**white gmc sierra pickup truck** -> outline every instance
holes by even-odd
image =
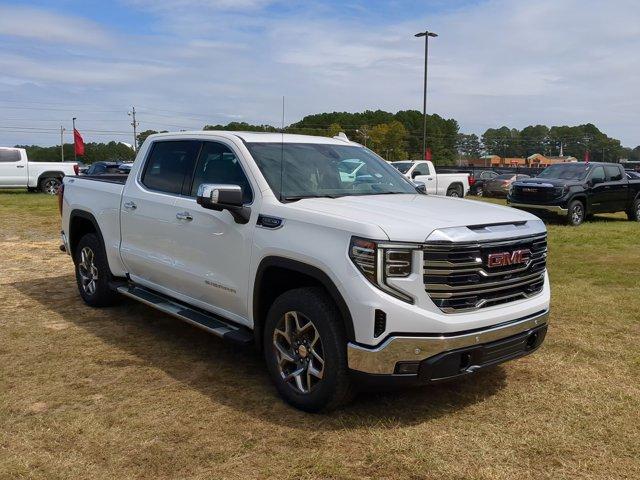
[[[0,147],[0,188],[27,188],[31,191],[39,190],[52,195],[56,194],[64,176],[78,174],[77,162],[35,162],[29,161],[25,149],[19,148]]]
[[[540,346],[546,333],[550,294],[546,265],[547,245],[545,224],[527,212],[485,203],[421,194],[411,182],[370,150],[342,138],[239,132],[202,131],[152,135],[145,141],[128,176],[65,177],[62,195],[62,240],[74,262],[80,296],[91,306],[108,306],[124,294],[230,341],[256,345],[262,350],[275,387],[286,401],[307,412],[333,408],[347,401],[359,383],[426,383],[455,378],[530,353]],[[340,173],[346,159],[364,163],[355,178],[343,178]]]

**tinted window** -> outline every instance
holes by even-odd
[[[21,157],[20,156],[20,152],[17,150],[10,150],[0,149],[0,162],[6,163],[11,162],[16,162],[20,161]]]
[[[480,174],[480,178],[483,179],[490,179],[494,178],[498,176],[495,172],[491,171],[484,171]]]
[[[513,179],[514,175],[512,174],[503,174],[495,177],[495,179],[502,180],[509,180]]]
[[[428,164],[419,164],[414,170],[412,174],[413,175],[430,175],[429,170]]]
[[[392,162],[391,165],[396,168],[396,169],[402,173],[406,173],[411,167],[413,164],[413,162]]]
[[[241,186],[243,191],[243,199],[244,203],[250,203],[252,200],[252,193],[250,185],[247,178],[244,173],[238,159],[231,149],[222,144],[211,142],[205,142],[202,149],[194,175],[191,191],[191,196],[195,196],[200,185],[204,183],[217,184],[228,184]]]
[[[567,180],[583,180],[587,175],[591,168],[590,164],[579,162],[574,163],[556,164],[545,168],[538,176],[538,178],[551,178]]]
[[[190,181],[195,161],[201,143],[197,141],[161,141],[154,143],[143,174],[142,183],[149,189],[167,193],[178,194],[182,193],[185,180]]]
[[[610,181],[617,181],[622,180],[622,174],[621,170],[618,166],[612,165],[606,165],[605,168],[605,172]]]
[[[591,180],[595,183],[600,183],[605,181],[605,174],[604,170],[602,166],[599,166],[592,170]]]

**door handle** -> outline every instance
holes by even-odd
[[[176,218],[179,220],[191,221],[193,218],[189,212],[180,212],[176,214]]]
[[[25,166],[23,165],[17,165],[16,168],[25,168]]]
[[[134,210],[138,207],[137,206],[134,202],[130,201],[124,202],[123,207],[126,209]]]

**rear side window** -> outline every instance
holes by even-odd
[[[201,145],[199,141],[193,140],[189,141],[155,141],[147,161],[141,181],[150,190],[173,194],[182,194],[184,185],[190,181],[196,159]]]
[[[17,162],[21,159],[19,150],[8,150],[0,149],[0,162],[3,163]]]
[[[250,185],[237,157],[230,148],[222,144],[214,142],[205,142],[201,151],[195,171],[191,189],[191,196],[196,196],[199,186],[204,183],[215,184],[228,184],[241,186],[243,191],[243,203],[251,203],[253,198]]]
[[[605,170],[607,178],[611,181],[618,181],[623,179],[621,170],[618,166],[612,165],[605,165]]]

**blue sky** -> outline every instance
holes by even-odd
[[[640,145],[640,6],[637,1],[551,0],[404,1],[200,0],[38,1],[0,2],[0,146],[21,143],[57,144],[60,125],[70,130],[72,116],[78,117],[78,127],[89,141],[130,140],[128,109],[135,104],[141,129],[199,129],[206,123],[226,123],[233,120],[279,124],[282,95],[287,98],[286,124],[312,112],[339,111],[421,109],[423,46],[412,34],[427,27],[441,35],[430,44],[429,111],[458,119],[463,132],[482,133],[486,128],[505,125],[521,128],[529,124],[576,124],[592,122],[628,146]]]

